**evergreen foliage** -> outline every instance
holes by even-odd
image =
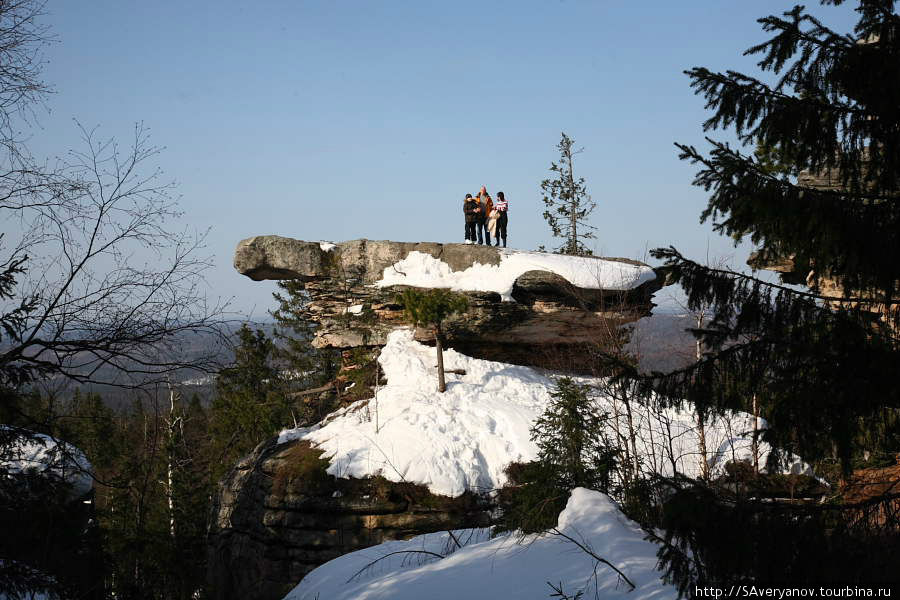
[[[279,307],[269,312],[277,326],[274,331],[274,345],[273,358],[289,375],[285,383],[287,388],[310,389],[319,387],[334,379],[338,369],[338,352],[334,350],[314,348],[311,343],[314,336],[314,323],[309,317],[309,298],[304,288],[304,283],[298,280],[287,280],[277,282],[279,291],[272,294]],[[295,415],[300,425],[311,425],[336,408],[338,399],[336,395],[324,401],[316,397],[309,397],[297,406]]]
[[[438,382],[438,390],[442,393],[446,390],[445,375],[443,364],[443,339],[442,322],[453,314],[466,311],[468,304],[467,300],[464,296],[454,293],[447,289],[435,289],[423,290],[412,288],[404,290],[398,297],[398,301],[404,306],[404,312],[414,325],[432,328],[435,335],[437,358]]]
[[[593,254],[583,241],[596,237],[591,231],[597,228],[587,224],[586,220],[596,207],[587,191],[584,178],[574,178],[574,155],[581,153],[584,149],[573,149],[574,141],[563,132],[557,148],[560,153],[559,163],[551,162],[550,171],[556,174],[555,178],[542,180],[541,187],[546,208],[543,214],[551,229],[553,237],[562,238],[565,243],[554,249],[555,253],[571,255],[588,256]]]
[[[1,536],[0,557],[13,557],[46,574],[62,598],[189,599],[200,596],[205,586],[206,525],[213,486],[209,475],[211,451],[206,410],[196,396],[186,403],[176,394],[173,404],[165,407],[153,397],[135,397],[132,406],[113,411],[98,394],[76,392],[70,400],[53,400],[33,394],[19,398],[17,420],[32,425],[38,422],[41,433],[62,439],[84,451],[93,468],[94,490],[88,498],[70,499],[66,486],[52,477],[28,475],[0,478],[0,501],[0,519],[7,536]],[[30,571],[14,568],[12,575]]]
[[[286,395],[283,376],[275,361],[276,347],[273,341],[261,330],[254,331],[244,324],[238,333],[234,364],[220,372],[216,386],[216,395],[212,404],[212,420],[211,427],[218,458],[214,468],[214,480],[218,480],[239,458],[282,428],[293,425],[292,404]]]
[[[304,289],[304,282],[297,280],[286,280],[277,282],[278,291],[272,294],[279,307],[270,312],[277,325],[274,334],[275,345],[274,357],[291,375],[291,382],[299,388],[310,388],[320,386],[333,378],[337,370],[337,353],[333,350],[314,348],[310,343],[314,335],[315,324],[309,317],[309,298]]]
[[[644,523],[646,531],[662,532],[660,559],[667,580],[676,584],[684,597],[690,597],[695,586],[721,586],[775,582],[789,582],[793,585],[824,584],[838,585],[892,583],[896,577],[895,568],[900,556],[900,538],[890,532],[898,526],[896,498],[878,499],[848,508],[832,504],[805,505],[800,503],[763,502],[682,477],[653,483],[666,488],[666,500],[653,522]]]
[[[507,470],[512,486],[502,491],[500,500],[503,516],[501,530],[518,530],[525,534],[554,528],[573,488],[580,487],[609,492],[611,473],[615,467],[618,453],[602,436],[603,424],[608,415],[599,411],[590,394],[590,388],[567,377],[558,378],[547,408],[531,429],[532,440],[537,444],[539,451],[537,461],[511,467]]]
[[[853,36],[836,34],[799,6],[780,17],[769,16],[759,21],[772,38],[747,52],[761,55],[760,68],[780,76],[772,85],[736,72],[715,73],[700,67],[686,72],[713,113],[704,128],[734,127],[743,142],[778,149],[777,154],[799,170],[840,173],[843,185],[831,191],[803,186],[751,156],[716,141],[708,157],[691,147],[681,145],[681,157],[701,166],[694,183],[712,193],[702,219],[712,220],[717,230],[736,239],[749,237],[767,257],[792,257],[797,265],[811,265],[814,279],[828,277],[842,285],[843,296],[827,296],[814,284],[808,293],[774,285],[748,275],[705,267],[682,256],[673,248],[654,250],[672,279],[684,287],[691,310],[709,306],[714,315],[709,325],[696,332],[707,350],[706,356],[691,368],[642,381],[645,398],[659,391],[663,402],[680,403],[685,399],[708,406],[718,414],[727,409],[748,410],[750,398],[756,393],[770,426],[762,436],[779,449],[794,451],[809,460],[837,459],[846,476],[858,455],[893,442],[872,439],[886,413],[900,408],[900,392],[892,375],[900,366],[895,301],[900,272],[900,215],[897,202],[900,166],[900,86],[893,77],[900,64],[900,18],[893,11],[894,2],[863,0],[859,5],[860,19]]]
[[[704,129],[734,128],[742,145],[757,149],[753,154],[711,139],[708,154],[680,144],[681,158],[700,166],[694,182],[711,194],[702,219],[737,241],[748,237],[768,259],[791,259],[800,272],[809,271],[809,292],[774,284],[746,274],[699,265],[670,247],[654,250],[671,280],[685,288],[690,311],[708,310],[713,317],[695,332],[705,351],[697,364],[672,373],[643,376],[625,367],[623,376],[642,402],[667,406],[689,403],[707,415],[721,415],[730,410],[750,411],[754,397],[769,426],[761,435],[774,447],[773,460],[791,451],[818,465],[836,462],[843,478],[856,466],[897,451],[896,416],[900,408],[897,288],[900,277],[900,213],[897,201],[900,182],[900,19],[891,0],[861,0],[858,4],[859,21],[852,35],[837,34],[799,6],[779,17],[769,16],[758,21],[771,38],[746,52],[760,56],[759,68],[776,76],[772,83],[734,71],[714,72],[699,66],[686,73],[712,113]],[[651,526],[665,529],[660,564],[684,593],[694,584],[769,580],[813,581],[877,581],[890,571],[855,554],[855,550],[883,545],[892,557],[898,544],[895,521],[861,519],[851,506],[815,509],[734,496],[726,490],[677,478],[666,481],[662,520]],[[804,171],[840,181],[830,188],[812,187],[793,175]],[[825,279],[837,283],[838,292],[823,292]]]
[[[538,461],[551,466],[557,480],[557,486],[570,490],[579,487],[605,491],[609,489],[609,476],[615,461],[615,450],[609,448],[603,439],[598,437],[608,416],[599,410],[590,394],[590,388],[567,377],[563,377],[557,380],[555,389],[550,393],[551,400],[542,416],[537,419],[531,430],[531,436],[539,448]]]

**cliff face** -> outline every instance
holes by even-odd
[[[281,598],[315,567],[343,554],[391,540],[408,538],[421,533],[487,525],[489,521],[488,505],[473,493],[450,499],[433,495],[424,487],[406,483],[392,483],[382,478],[352,479],[336,478],[324,472],[329,464],[307,442],[295,441],[280,444],[273,440],[262,445],[238,464],[224,482],[215,503],[210,531],[209,580],[212,598],[226,600],[275,600]]]
[[[583,356],[585,347],[609,344],[618,326],[650,314],[652,294],[663,286],[662,279],[640,262],[618,258],[579,258],[508,251],[492,247],[474,245],[355,240],[334,245],[265,235],[240,241],[234,258],[235,269],[252,279],[296,279],[303,282],[311,300],[310,316],[318,325],[314,344],[320,347],[343,348],[384,345],[388,332],[408,324],[396,299],[397,292],[405,287],[445,287],[429,281],[465,280],[459,291],[469,297],[469,311],[453,317],[444,325],[449,345],[469,355],[503,362],[579,370],[577,365],[562,364],[565,356]],[[575,284],[544,265],[561,264],[569,258],[581,272]],[[408,273],[404,262],[423,255],[436,259],[426,266],[442,273]],[[493,279],[515,273],[506,299],[503,293],[490,289]],[[605,275],[611,269],[633,279],[621,285]],[[421,329],[415,333],[419,341],[428,341],[432,333]],[[526,265],[513,272],[508,268],[511,261]],[[591,282],[591,273],[597,271],[596,283]]]

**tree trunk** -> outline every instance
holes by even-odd
[[[570,238],[569,242],[570,250],[570,254],[574,255],[578,254],[577,221],[577,206],[572,159],[571,144],[566,149],[566,156],[568,163],[569,170],[568,175],[569,194],[570,226]]]
[[[442,393],[446,391],[445,374],[443,361],[442,344],[442,332],[439,322],[435,326],[435,343],[437,355],[438,381],[438,391]]]
[[[709,481],[710,477],[707,447],[706,441],[705,430],[706,421],[705,416],[705,407],[703,410],[695,405],[696,417],[700,457],[700,462],[701,478],[705,481]],[[703,347],[701,339],[696,339],[696,362],[700,362],[703,357]],[[703,325],[704,317],[702,310],[697,316],[697,328],[701,329]]]
[[[705,481],[709,481],[710,477],[708,455],[706,442],[705,429],[706,424],[703,411],[697,409],[696,414],[700,459],[700,466],[701,478]]]
[[[757,397],[758,396],[754,393],[752,397],[752,402],[753,420],[754,426],[752,436],[752,449],[754,473],[759,474],[759,445],[758,441],[760,429],[759,407]]]
[[[175,536],[175,513],[174,498],[175,444],[176,432],[178,424],[178,420],[176,417],[176,402],[177,394],[170,381],[167,381],[170,399],[169,415],[166,423],[167,427],[167,452],[166,481],[165,490],[168,512],[170,537],[174,540]]]

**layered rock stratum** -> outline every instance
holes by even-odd
[[[325,473],[328,463],[306,442],[298,440],[280,443],[275,439],[261,445],[235,467],[223,483],[215,502],[210,530],[208,576],[212,598],[234,600],[275,600],[281,598],[315,567],[344,554],[390,540],[405,539],[426,532],[482,526],[489,523],[488,504],[472,493],[453,498],[435,496],[422,486],[390,482],[382,478],[350,479],[338,478]]]
[[[449,318],[444,327],[449,345],[470,356],[505,362],[577,370],[579,365],[559,364],[564,356],[583,356],[584,346],[606,345],[619,326],[649,315],[653,306],[652,295],[663,286],[663,279],[641,262],[623,258],[582,258],[515,251],[478,245],[353,240],[335,244],[303,241],[277,236],[256,236],[239,242],[233,262],[237,271],[253,280],[301,280],[310,298],[309,315],[317,324],[314,342],[317,347],[346,348],[383,345],[390,331],[408,325],[396,296],[404,287],[421,287],[413,276],[408,283],[384,284],[403,280],[402,264],[418,254],[433,258],[445,276],[458,276],[468,282],[456,290],[469,298],[468,312]],[[478,282],[496,277],[509,261],[534,262],[536,268],[522,271],[513,281],[507,297]],[[576,283],[542,265],[570,259],[580,271]],[[610,284],[609,269],[621,271],[630,277],[627,282]],[[430,331],[418,330],[415,335],[421,342],[430,340]]]

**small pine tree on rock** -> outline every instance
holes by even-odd
[[[405,313],[415,326],[431,327],[435,335],[437,357],[438,379],[438,391],[442,393],[446,390],[445,376],[442,351],[443,345],[442,321],[453,314],[466,311],[468,304],[466,298],[447,289],[433,289],[429,290],[407,289],[399,295],[398,300],[404,307]]]

